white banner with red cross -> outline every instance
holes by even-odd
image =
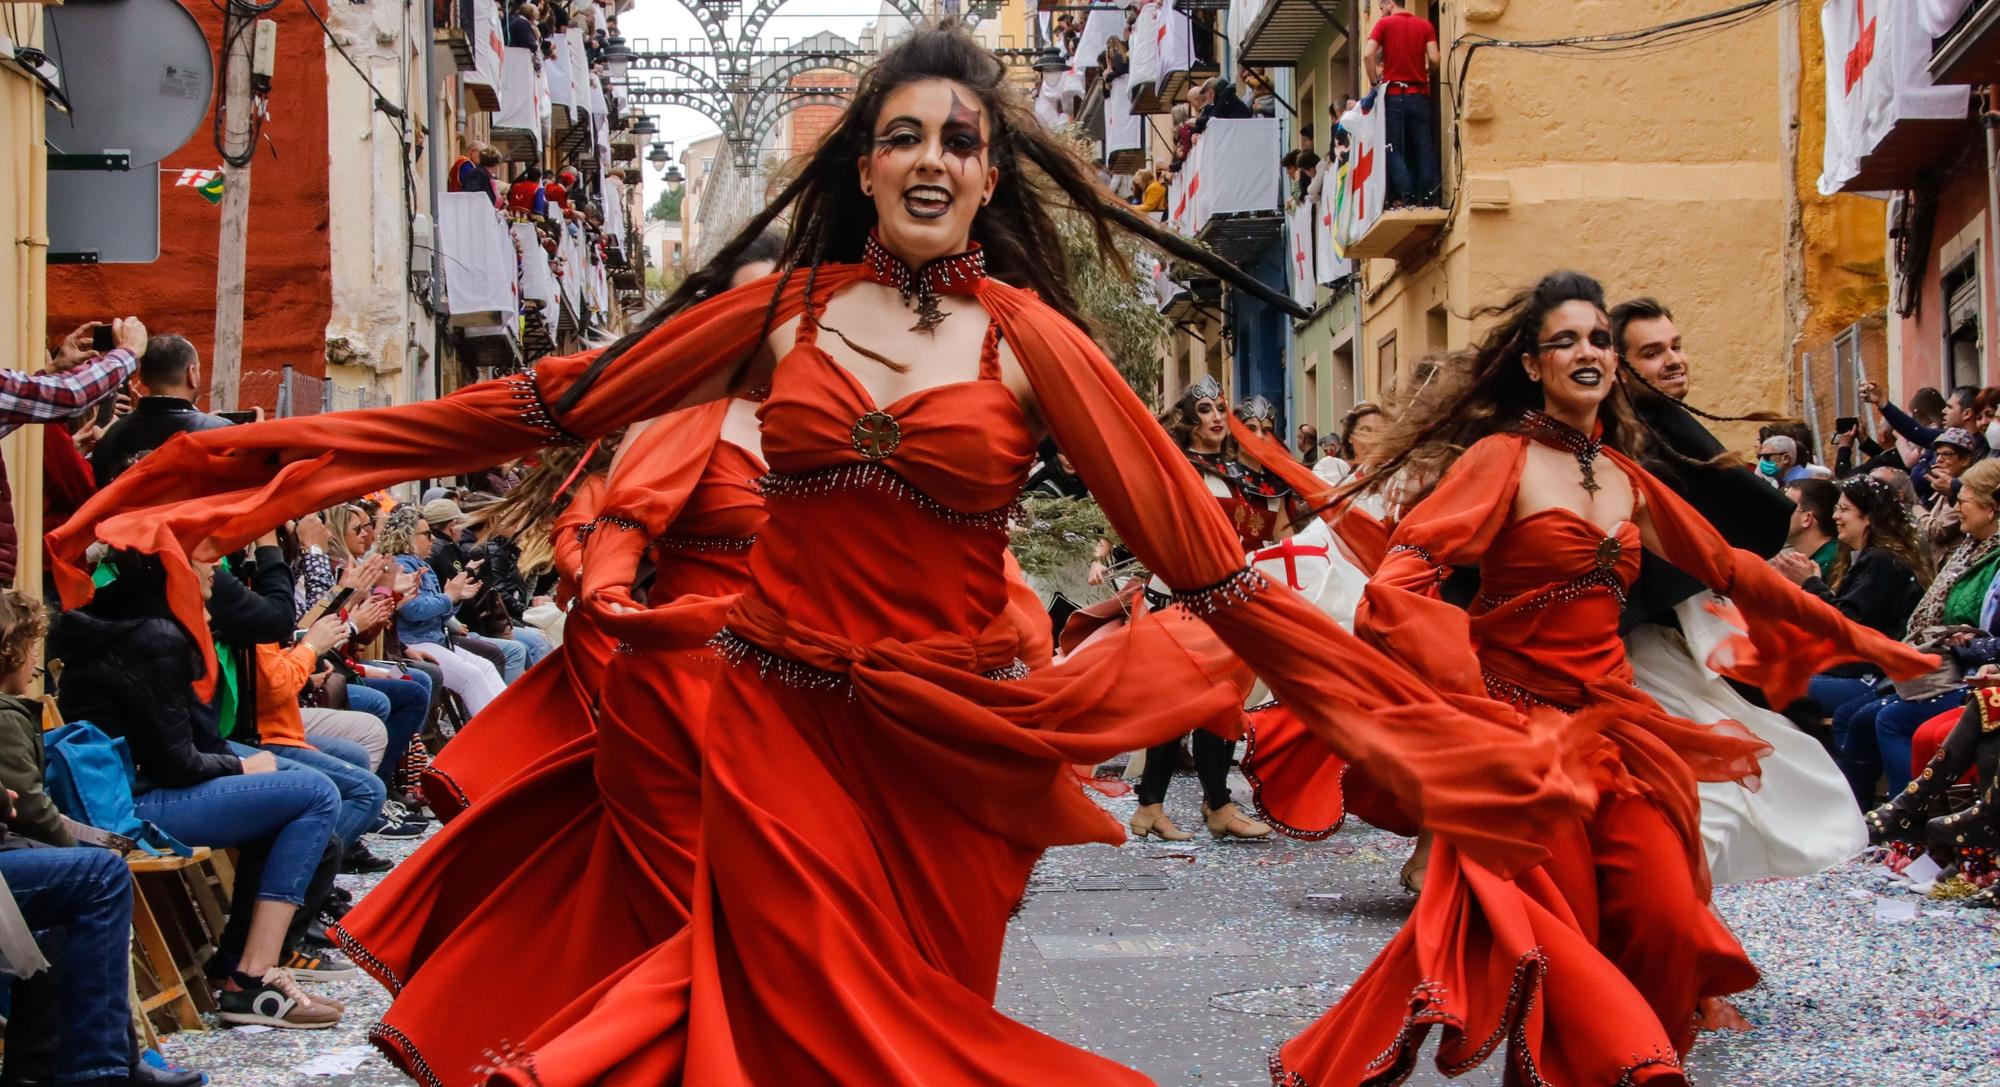
[[[1340,203],[1335,223],[1335,244],[1344,256],[1346,247],[1364,235],[1381,216],[1386,199],[1387,157],[1384,111],[1378,98],[1374,109],[1364,112],[1358,104],[1342,115],[1339,124],[1350,136],[1350,153],[1338,199]]]
[[[1969,116],[1970,89],[1962,85],[1935,86],[1928,72],[1932,43],[1917,4],[1884,0],[1827,0],[1821,12],[1825,57],[1827,115],[1823,171],[1817,186],[1824,196],[1838,192],[1861,173],[1866,159],[1899,123],[1932,120],[1953,120]]]

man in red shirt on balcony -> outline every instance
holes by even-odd
[[[1404,0],[1382,0],[1383,13],[1370,32],[1363,56],[1368,72],[1379,93],[1388,146],[1387,206],[1439,206],[1441,192],[1437,126],[1431,90],[1431,73],[1439,65],[1439,48],[1434,26],[1408,11]]]

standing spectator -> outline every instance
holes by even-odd
[[[547,196],[540,169],[530,164],[508,190],[506,209],[515,215],[542,218],[547,214]]]
[[[1294,445],[1302,464],[1310,467],[1316,464],[1320,458],[1319,445],[1319,435],[1316,427],[1309,423],[1300,423],[1297,429]]]
[[[1759,472],[1772,487],[1782,487],[1807,475],[1799,462],[1798,444],[1788,436],[1774,434],[1766,437],[1760,442],[1757,455]]]
[[[1166,186],[1162,183],[1158,174],[1153,169],[1143,169],[1134,175],[1133,182],[1136,210],[1145,215],[1159,215],[1165,208],[1167,195]]]
[[[1955,387],[1940,409],[1935,423],[1923,421],[1931,405],[1919,406],[1918,401],[1926,391],[1935,396],[1935,390],[1919,390],[1918,396],[1912,398],[1912,413],[1906,413],[1888,400],[1880,386],[1873,382],[1862,382],[1856,391],[1861,400],[1874,406],[1898,436],[1925,451],[1908,468],[1920,502],[1929,506],[1935,497],[1930,486],[1934,457],[1932,452],[1939,435],[1944,429],[1953,427],[1969,429],[1975,420],[1978,389],[1970,385]],[[1974,452],[1978,455],[1985,455],[1983,437]]]
[[[506,44],[508,48],[522,48],[531,50],[535,54],[537,69],[540,64],[540,39],[536,26],[538,12],[533,2],[523,2],[515,6],[507,23]]]
[[[451,191],[484,193],[498,208],[501,204],[492,172],[501,165],[501,156],[497,150],[481,141],[474,141],[468,145],[467,153],[454,164],[448,180]]]
[[[135,317],[127,317],[110,322],[116,347],[104,355],[92,355],[89,350],[90,339],[99,323],[87,323],[66,336],[51,359],[48,372],[33,374],[0,368],[0,437],[23,425],[69,419],[116,392],[134,370],[146,341],[146,327]],[[0,465],[0,581],[12,581],[16,566],[18,546],[12,511],[12,496],[4,465]]]
[[[1371,29],[1363,57],[1371,81],[1382,90],[1388,152],[1387,206],[1438,206],[1441,188],[1436,125],[1430,79],[1440,60],[1435,27],[1407,11],[1404,0],[1382,0],[1382,15]]]
[[[90,460],[99,487],[107,486],[142,457],[160,447],[177,434],[231,426],[228,420],[200,411],[194,402],[199,393],[201,374],[199,357],[191,342],[176,334],[163,334],[146,341],[143,355],[139,358],[136,382],[141,395],[132,412],[113,424],[98,443]]]

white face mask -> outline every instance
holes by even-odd
[[[1988,424],[1984,432],[1985,439],[1990,449],[2000,449],[2000,417]]]

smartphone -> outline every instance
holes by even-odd
[[[324,614],[337,615],[342,614],[355,591],[351,588],[343,587],[330,602]]]
[[[105,353],[115,348],[116,342],[113,328],[110,322],[102,322],[95,325],[92,334],[92,350],[99,354]]]
[[[256,413],[252,411],[223,411],[215,414],[233,424],[244,424],[256,422]]]
[[[1858,429],[1859,417],[1838,417],[1835,421],[1835,435],[1846,433]]]

